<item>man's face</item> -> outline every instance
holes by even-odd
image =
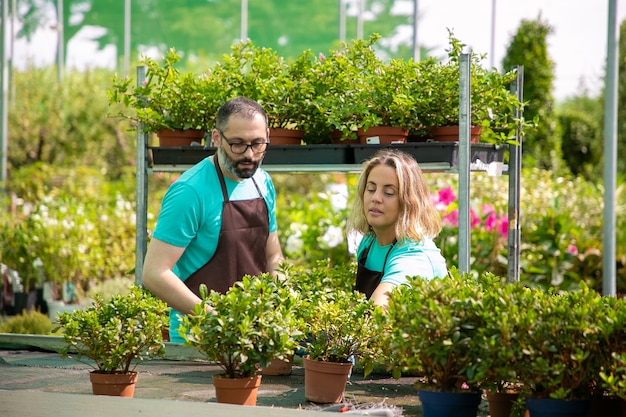
[[[225,172],[231,179],[238,180],[252,177],[260,165],[266,152],[256,153],[251,146],[244,145],[265,144],[268,140],[268,133],[265,121],[261,115],[257,114],[253,119],[244,118],[237,115],[232,115],[229,120],[227,128],[222,131],[216,130],[213,131],[213,141],[218,147],[218,155],[221,166]],[[240,154],[241,150],[236,148],[242,148],[245,146],[245,150]]]

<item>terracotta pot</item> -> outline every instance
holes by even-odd
[[[262,376],[260,374],[252,377],[244,378],[227,378],[223,374],[213,376],[213,385],[215,386],[217,402],[221,403],[251,406],[255,406],[257,402],[258,389],[260,385]]]
[[[289,355],[285,360],[281,360],[277,358],[273,359],[272,360],[269,366],[262,369],[262,375],[268,375],[277,376],[290,375],[292,372],[293,363],[294,355]]]
[[[366,130],[359,128],[357,132],[357,135],[361,144],[382,144],[401,143],[405,143],[408,135],[408,129],[397,127],[377,126],[375,127],[371,127]]]
[[[279,128],[270,128],[270,145],[301,145],[304,132],[299,130]]]
[[[204,131],[191,129],[183,130],[161,129],[156,133],[159,139],[159,145],[162,147],[167,147],[190,146],[194,143],[201,144],[204,137]]]
[[[352,369],[352,363],[337,363],[311,360],[303,357],[304,373],[305,398],[310,401],[318,403],[339,403],[343,400],[343,396],[349,375]]]
[[[446,142],[459,142],[459,126],[443,126],[430,129],[433,141]],[[482,130],[482,126],[472,126],[470,129],[470,143],[478,143]]]
[[[514,404],[517,400],[519,396],[519,393],[500,392],[495,392],[487,391],[486,396],[488,401],[490,413],[491,417],[509,417]]]
[[[133,397],[134,395],[135,386],[138,376],[137,372],[121,373],[100,373],[96,371],[93,371],[89,373],[92,386],[92,391],[94,395],[102,395],[128,397]]]

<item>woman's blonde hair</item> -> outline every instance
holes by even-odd
[[[357,185],[357,192],[347,224],[349,232],[356,231],[367,234],[372,232],[365,216],[363,199],[369,175],[373,168],[380,165],[385,165],[393,168],[398,178],[399,186],[399,217],[395,227],[396,240],[410,239],[421,241],[426,237],[433,238],[438,235],[442,227],[441,218],[430,198],[430,194],[419,165],[412,156],[401,151],[393,149],[379,151],[370,159],[366,161]]]

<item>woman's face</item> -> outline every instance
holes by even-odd
[[[399,183],[394,168],[384,165],[378,165],[371,170],[368,176],[365,188],[363,199],[365,216],[369,224],[377,235],[387,230],[391,230],[395,233],[395,225],[398,219],[400,207],[399,192]]]

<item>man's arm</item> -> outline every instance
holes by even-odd
[[[278,237],[278,233],[276,231],[270,233],[267,240],[266,249],[267,264],[268,268],[268,272],[275,274],[278,267],[281,262],[284,262],[284,258]]]
[[[196,296],[172,270],[174,266],[183,253],[185,248],[174,246],[153,237],[148,248],[144,264],[143,274],[142,278],[144,286],[156,296],[166,302],[169,306],[182,313],[187,314],[191,313],[196,305],[201,302],[200,298]]]

